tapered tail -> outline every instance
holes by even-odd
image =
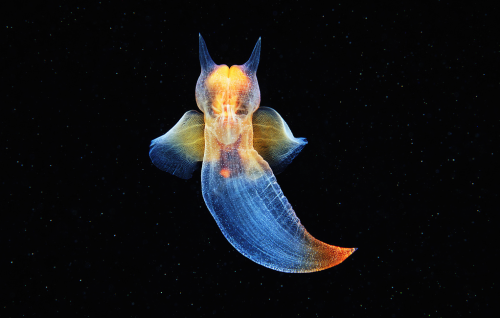
[[[335,266],[343,261],[354,252],[357,248],[344,248],[327,244],[316,239],[306,231],[277,183],[274,175],[267,165],[262,159],[266,167],[260,177],[254,179],[250,178],[244,173],[232,175],[221,173],[223,169],[217,162],[209,163],[205,162],[202,169],[202,184],[203,196],[208,208],[228,241],[242,254],[251,260],[266,267],[283,272],[305,273],[323,270]]]

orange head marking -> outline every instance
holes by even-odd
[[[239,66],[235,65],[231,66],[231,68],[225,65],[221,65],[208,77],[206,82],[208,90],[213,92],[214,96],[212,106],[214,113],[227,118],[236,113],[240,105],[241,100],[248,92],[251,86],[251,82],[247,75],[243,72]]]

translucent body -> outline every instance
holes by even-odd
[[[200,59],[202,70],[196,86],[196,99],[198,106],[203,113],[189,112],[166,134],[152,141],[150,155],[154,164],[161,169],[183,178],[189,178],[196,166],[197,162],[202,161],[202,193],[207,206],[225,237],[240,253],[257,263],[275,270],[285,272],[310,272],[322,270],[339,264],[354,252],[356,248],[342,248],[324,243],[311,236],[302,225],[276,181],[273,171],[281,172],[308,142],[302,138],[295,138],[288,126],[277,112],[270,108],[262,107],[259,111],[260,95],[256,74],[260,53],[260,38],[247,64],[229,67],[225,65],[216,65],[210,57],[203,40],[200,35]]]

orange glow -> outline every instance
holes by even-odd
[[[230,171],[228,169],[224,168],[220,170],[220,174],[225,178],[228,178],[230,175]]]
[[[207,86],[209,90],[215,92],[212,106],[215,113],[222,116],[227,117],[231,115],[230,112],[235,113],[239,106],[240,96],[247,93],[250,88],[250,80],[248,77],[238,66],[234,65],[230,68],[226,65],[222,65],[211,74],[207,79]]]

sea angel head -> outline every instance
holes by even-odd
[[[253,112],[259,107],[260,101],[260,92],[256,74],[260,57],[261,40],[259,38],[250,58],[244,65],[234,65],[230,67],[224,64],[218,65],[214,63],[209,54],[204,41],[200,34],[199,39],[199,50],[201,69],[201,73],[198,79],[196,87],[196,99],[199,109],[205,114],[205,118],[217,119],[224,122],[238,122],[252,116]]]

